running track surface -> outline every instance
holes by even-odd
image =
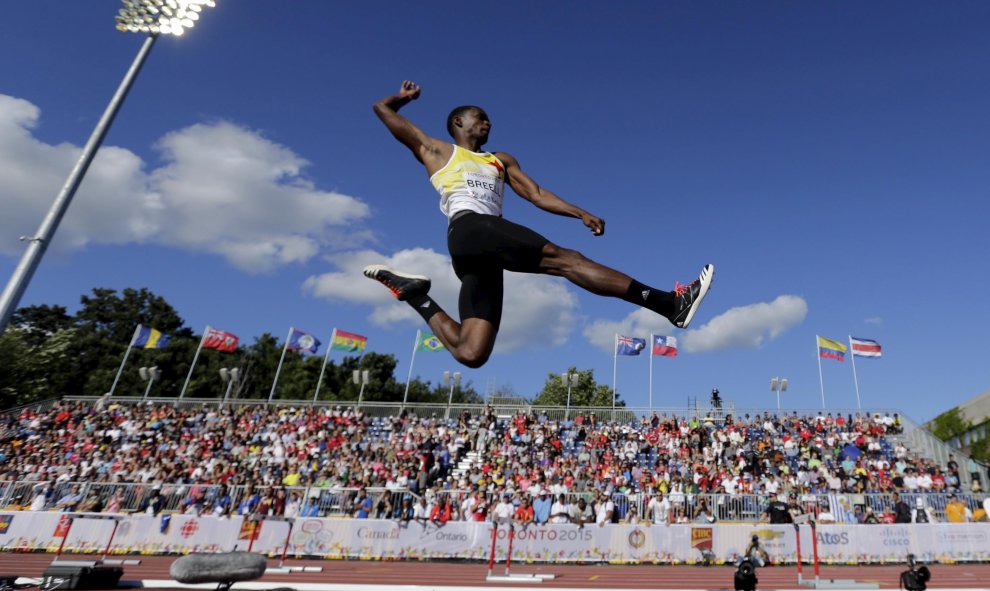
[[[395,587],[414,585],[437,587],[510,588],[521,587],[588,589],[732,589],[734,568],[726,566],[578,565],[513,565],[512,573],[553,573],[557,578],[538,584],[486,583],[487,564],[472,562],[390,562],[343,560],[287,560],[284,566],[319,566],[324,572],[297,572],[289,574],[269,574],[258,581],[276,587],[291,587],[297,583],[337,585],[381,585]],[[954,565],[929,565],[932,575],[929,588],[990,589],[990,564],[958,564]],[[900,573],[907,568],[902,565],[886,566],[856,566],[822,567],[821,577],[879,583],[883,589],[897,589]],[[47,553],[0,553],[0,575],[39,577],[55,556]],[[125,565],[122,581],[171,579],[168,568],[177,556],[114,556],[111,558],[140,559],[141,565]],[[798,589],[795,565],[758,569],[759,590]],[[63,554],[61,560],[95,560],[100,556]],[[504,563],[495,567],[494,575],[504,574]],[[811,567],[805,565],[804,572],[806,578],[813,574]],[[278,560],[268,560],[271,567],[278,566]]]

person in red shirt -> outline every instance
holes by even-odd
[[[517,525],[525,527],[534,521],[534,511],[529,496],[524,496],[520,505],[516,510],[512,521]]]
[[[935,473],[931,476],[932,482],[932,490],[942,492],[945,488],[945,477],[939,468],[936,468]]]
[[[450,521],[452,512],[449,497],[443,496],[433,507],[430,514],[430,520],[434,525],[441,526]]]

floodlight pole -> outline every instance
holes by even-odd
[[[28,285],[70,204],[79,186],[150,51],[158,35],[150,34],[146,39],[92,133],[63,187],[50,208],[34,236],[27,238],[29,244],[0,297],[0,335],[5,331],[11,317]]]

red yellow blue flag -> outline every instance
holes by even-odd
[[[817,336],[817,341],[820,358],[834,359],[841,362],[844,360],[847,347],[840,342],[819,336]]]

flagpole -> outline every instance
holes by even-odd
[[[816,335],[816,355],[818,359],[818,363],[820,378],[821,395],[822,407],[824,410],[826,407],[822,372],[821,361],[821,357],[819,345],[819,340],[820,336]]]
[[[290,326],[283,349],[271,389],[267,404],[270,404],[276,391],[277,383],[287,350],[288,344],[294,329]]]
[[[617,369],[617,353],[618,337],[618,333],[615,333],[614,341],[613,345],[613,387],[612,408],[614,412],[616,397]]]
[[[119,380],[121,376],[131,350],[139,334],[142,324],[137,325],[123,357],[122,361],[109,392],[109,397],[112,397]]]
[[[403,407],[406,405],[408,396],[410,383],[416,354],[420,340],[421,330],[417,329],[413,350],[406,382],[403,400]]]
[[[188,373],[179,397],[180,401],[183,398],[186,392],[192,375],[207,335],[209,332],[211,327],[207,324],[198,347],[195,353],[193,361]]]
[[[650,349],[649,366],[650,364],[649,373],[649,407],[652,411],[653,403],[652,401],[653,397],[653,361],[654,339],[654,334],[651,332],[650,337],[649,345]]]
[[[848,335],[849,339],[849,350],[852,362],[853,371],[855,388],[857,401],[857,406],[858,410],[861,410],[861,403],[857,372],[855,361],[856,356],[853,347],[851,339],[851,335]]]
[[[317,385],[313,400],[314,405],[316,404],[323,380],[326,365],[328,362],[329,355],[331,351],[335,337],[336,332],[336,328],[333,328],[324,359]]]

